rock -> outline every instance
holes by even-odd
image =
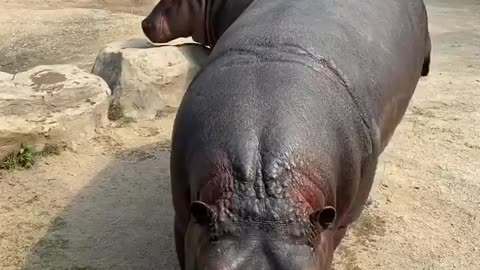
[[[145,40],[134,39],[122,42],[117,42],[107,45],[98,55],[91,72],[101,77],[107,82],[113,93],[113,105],[110,111],[110,119],[115,120],[124,117],[140,120],[154,119],[168,113],[176,112],[185,91],[194,76],[206,62],[209,53],[208,49],[198,44],[190,43],[181,44],[180,39],[160,46],[155,46]]]
[[[89,139],[95,132],[95,128],[102,126],[107,120],[107,113],[109,102],[110,90],[107,84],[99,77],[81,70],[75,66],[67,65],[54,65],[50,66],[38,66],[28,71],[16,74],[0,73],[0,160],[9,154],[18,151],[23,143],[31,146],[38,151],[42,150],[45,144],[68,145],[81,138]]]
[[[12,80],[13,78],[13,74],[2,72],[0,72],[0,82],[5,81]]]

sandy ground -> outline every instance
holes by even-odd
[[[480,94],[480,2],[476,0],[427,0],[433,44],[431,75],[421,81],[409,110],[382,158],[373,192],[374,200],[343,243],[336,259],[336,270],[399,269],[480,269],[480,133]],[[81,143],[57,156],[48,157],[32,169],[0,173],[0,269],[176,269],[172,232],[172,211],[169,192],[168,143],[173,115],[159,121],[107,127],[92,141]],[[22,70],[39,64],[74,63],[88,70],[98,50],[106,42],[141,35],[139,24],[142,17],[134,14],[145,14],[153,5],[153,1],[103,0],[64,1],[58,0],[0,0],[0,70],[10,72]]]

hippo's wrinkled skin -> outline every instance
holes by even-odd
[[[209,62],[193,80],[183,99],[176,117],[172,138],[171,173],[173,202],[175,210],[175,233],[177,253],[182,269],[195,270],[308,270],[330,269],[333,253],[343,237],[348,226],[360,216],[371,188],[378,160],[404,114],[420,77],[429,74],[430,44],[425,6],[421,0],[342,0],[254,0],[221,37],[212,51]]]
[[[142,22],[142,29],[146,36],[154,43],[165,43],[180,37],[192,37],[193,40],[203,45],[213,47],[218,39],[224,32],[238,17],[253,0],[161,0],[154,8],[151,12]]]

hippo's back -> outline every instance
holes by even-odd
[[[358,106],[359,112],[365,120],[372,133],[379,135],[382,148],[388,140],[401,119],[415,88],[422,71],[422,65],[427,52],[428,35],[426,11],[422,0],[346,0],[342,1],[330,0],[308,0],[286,1],[255,0],[225,33],[218,42],[212,53],[212,59],[225,56],[234,51],[254,51],[262,47],[297,47],[299,55],[308,55],[313,58],[327,63],[336,71],[347,87],[349,93]],[[320,92],[322,86],[318,85]]]

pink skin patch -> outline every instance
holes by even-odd
[[[292,196],[296,196],[299,201],[303,201],[308,205],[305,205],[307,209],[308,213],[312,213],[321,209],[325,206],[324,190],[319,186],[314,183],[322,183],[322,177],[316,172],[314,170],[302,168],[297,168],[297,171],[294,171],[294,179],[293,179],[295,187],[292,191]]]
[[[171,36],[171,33],[170,28],[165,15],[162,14],[160,21],[159,34],[159,39],[163,39]]]
[[[204,185],[201,190],[199,199],[207,204],[211,205],[215,205],[218,200],[222,200],[230,202],[230,205],[234,191],[234,179],[233,172],[230,161],[224,157],[223,159],[217,160],[212,166],[208,175]]]

